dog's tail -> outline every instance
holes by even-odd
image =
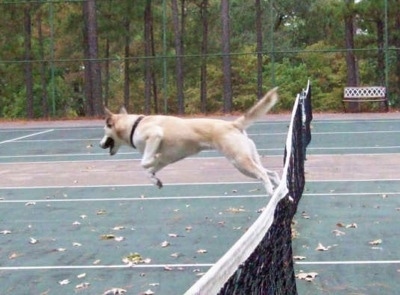
[[[233,122],[234,126],[240,130],[244,130],[248,127],[254,122],[261,118],[264,115],[275,105],[278,100],[278,96],[277,91],[278,87],[275,87],[266,93],[262,99],[261,99],[244,114]]]

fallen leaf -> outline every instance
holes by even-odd
[[[68,249],[64,248],[57,248],[56,251],[59,252],[64,252]]]
[[[36,202],[32,201],[25,203],[25,206],[31,206],[36,205]]]
[[[80,247],[83,245],[81,243],[75,242],[73,244],[74,247]]]
[[[207,250],[205,249],[200,249],[195,252],[202,254],[207,253]]]
[[[83,282],[83,283],[76,285],[76,287],[74,288],[79,289],[84,289],[89,287],[90,285],[91,284],[87,282]]]
[[[171,244],[167,241],[165,241],[161,243],[160,246],[164,248],[169,246]]]
[[[180,253],[176,252],[177,253],[173,253],[169,256],[176,258],[178,258],[180,255]]]
[[[118,231],[125,229],[125,227],[123,226],[115,226],[113,229],[113,230]]]
[[[73,224],[75,226],[82,224],[81,223],[77,221],[74,221]]]
[[[101,235],[101,239],[104,240],[108,240],[115,239],[115,235],[111,234],[103,234],[105,235]]]
[[[118,242],[120,242],[124,240],[124,237],[120,236],[119,237],[115,237],[114,240]]]
[[[113,288],[109,290],[108,290],[103,293],[103,295],[118,295],[125,294],[127,291],[125,289],[119,288]]]
[[[151,262],[151,259],[149,258],[144,259],[139,253],[135,252],[136,253],[130,253],[128,256],[124,257],[123,257],[122,261],[127,264],[131,265],[132,264],[147,264]]]
[[[11,234],[12,232],[9,230],[4,230],[0,232],[0,234],[7,235],[7,234]]]
[[[71,282],[67,279],[57,282],[61,285],[66,285],[70,283]]]
[[[81,273],[83,274],[78,274],[77,277],[78,278],[80,279],[86,277],[86,273]]]
[[[171,233],[167,235],[170,237],[176,238],[180,236],[179,235],[174,233]]]
[[[300,273],[295,275],[296,278],[310,282],[314,280],[317,275],[318,277],[318,273],[314,272],[311,272],[307,273]]]
[[[320,242],[315,250],[318,251],[327,251],[332,247],[330,246],[326,246],[328,247],[323,246]]]
[[[98,259],[94,261],[93,264],[93,265],[97,265],[100,264],[101,260],[99,259]]]
[[[358,225],[355,223],[350,224],[346,225],[346,228],[358,228]]]
[[[295,260],[300,260],[298,261],[303,260],[304,260],[307,258],[304,256],[293,256],[294,261]]]
[[[107,214],[106,210],[102,209],[99,210],[95,213],[98,215],[103,215]]]
[[[12,259],[18,258],[18,257],[22,256],[22,255],[15,252],[11,254],[10,254],[8,258],[11,260]]]
[[[156,294],[150,289],[147,290],[142,294],[147,295],[151,295]]]
[[[302,217],[302,218],[306,219],[310,219],[310,217],[304,210],[301,215]]]
[[[157,283],[149,283],[149,286],[158,286],[161,284]]]
[[[172,267],[168,266],[164,266],[164,270],[167,271],[171,271],[174,269]]]
[[[38,239],[37,241],[36,239],[31,237],[29,243],[32,244],[37,244],[38,243]]]
[[[373,246],[378,245],[382,244],[382,239],[379,239],[369,242],[370,245],[375,245]]]
[[[341,236],[346,234],[346,233],[339,230],[334,230],[331,232],[335,234],[335,236]]]
[[[229,208],[225,211],[232,213],[238,213],[245,212],[245,209],[241,208],[237,208],[231,207]]]

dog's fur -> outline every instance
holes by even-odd
[[[264,169],[254,143],[247,135],[245,129],[255,121],[259,119],[273,107],[278,100],[277,87],[270,91],[242,116],[233,121],[227,121],[215,119],[198,118],[186,119],[172,116],[156,115],[144,116],[140,122],[135,124],[140,115],[129,115],[123,107],[119,114],[113,114],[105,107],[106,117],[105,134],[99,145],[104,149],[110,148],[110,155],[115,155],[121,145],[134,146],[142,155],[141,166],[146,169],[151,181],[161,189],[163,183],[154,175],[165,166],[207,149],[218,149],[243,175],[262,180],[269,195],[273,194],[273,188],[279,184],[279,178],[278,173]],[[135,129],[131,139],[131,133],[134,125],[137,125]]]

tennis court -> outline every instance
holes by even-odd
[[[114,288],[126,289],[129,294],[182,294],[225,253],[256,219],[268,200],[264,195],[262,185],[243,176],[213,150],[169,166],[158,174],[166,186],[160,190],[150,184],[139,164],[139,155],[132,149],[124,149],[113,158],[97,146],[103,133],[101,121],[83,122],[64,122],[6,123],[0,130],[0,199],[0,282],[3,294],[102,294]],[[306,188],[298,210],[295,227],[298,234],[293,243],[294,255],[306,258],[297,262],[296,272],[317,272],[318,276],[311,282],[298,280],[298,294],[395,294],[399,286],[400,266],[399,250],[400,242],[397,226],[400,220],[400,180],[397,176],[400,148],[399,141],[400,121],[395,114],[377,114],[375,118],[353,115],[339,115],[330,117],[314,115],[312,142],[308,149],[308,159],[306,163]],[[266,166],[281,172],[284,145],[289,121],[289,116],[270,116],[270,120],[255,124],[247,131],[256,143]],[[325,251],[316,250],[320,242]]]

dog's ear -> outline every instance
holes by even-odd
[[[123,106],[121,106],[119,113],[120,114],[128,114],[128,113],[125,107]]]
[[[106,118],[108,118],[112,116],[113,114],[105,105],[104,108]]]

